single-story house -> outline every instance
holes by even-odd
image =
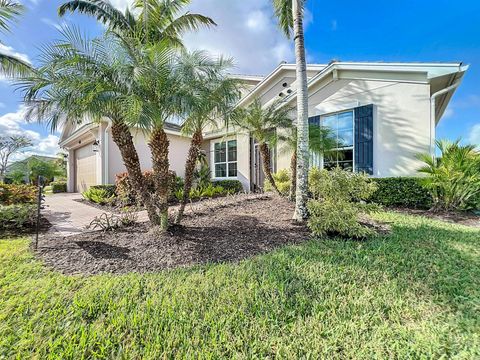
[[[330,127],[342,141],[338,159],[325,161],[312,156],[312,165],[326,167],[337,165],[357,171],[363,171],[375,177],[408,176],[416,175],[420,164],[416,157],[418,153],[434,153],[435,129],[469,66],[459,63],[418,63],[348,62],[334,61],[326,65],[312,64],[307,66],[309,111],[310,121]],[[116,174],[125,171],[119,151],[111,138],[109,123],[87,123],[77,126],[70,124],[64,128],[59,145],[68,152],[68,191],[83,191],[90,185],[114,183]],[[206,129],[202,149],[207,153],[212,179],[239,179],[247,191],[263,186],[263,177],[257,146],[248,133],[239,133],[231,128]],[[266,77],[238,75],[248,87],[237,106],[247,106],[257,97],[266,105],[280,98],[294,106],[296,102],[296,84],[295,65],[282,63]],[[170,142],[170,166],[179,176],[183,176],[190,139],[181,133],[181,126],[168,123],[166,129]],[[150,155],[144,134],[140,131],[132,130],[143,169],[151,169]],[[283,144],[279,143],[272,153],[274,171],[289,167],[290,153],[280,150]]]

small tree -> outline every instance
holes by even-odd
[[[28,138],[24,136],[2,136],[0,139],[0,180],[3,181],[6,171],[9,160],[15,153],[21,152],[25,148],[33,145],[32,141]]]
[[[275,102],[263,108],[261,101],[257,97],[251,105],[244,109],[237,109],[232,119],[233,124],[240,130],[247,130],[253,138],[258,142],[263,165],[263,170],[266,178],[276,193],[281,195],[276,185],[272,174],[270,156],[270,149],[276,142],[277,137],[275,132],[277,128],[288,128],[292,126],[292,120],[290,116],[291,108],[283,105],[279,102]]]
[[[55,177],[65,177],[66,175],[65,171],[62,168],[57,161],[46,161],[35,158],[32,158],[27,165],[29,178],[31,184],[36,184],[39,176],[44,177],[48,182],[53,181]]]

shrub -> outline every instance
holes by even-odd
[[[13,205],[0,205],[0,229],[20,229],[26,227],[30,227],[34,225],[36,221],[36,213],[37,209],[36,205],[32,204],[17,204]]]
[[[51,182],[50,184],[52,188],[52,192],[55,193],[62,193],[67,192],[67,183],[62,181],[53,181],[55,182]]]
[[[6,205],[35,203],[37,198],[37,188],[31,185],[15,184],[0,184],[0,204]]]
[[[309,172],[310,191],[313,198],[308,203],[308,208],[310,215],[308,226],[315,236],[322,236],[331,234],[354,238],[362,238],[374,234],[374,231],[366,226],[361,224],[360,220],[360,216],[367,214],[378,209],[375,205],[365,203],[376,190],[376,185],[370,181],[366,174],[354,173],[337,168],[331,171],[314,169]]]
[[[433,158],[428,154],[419,155],[419,158],[426,164],[418,171],[427,175],[422,181],[422,185],[429,191],[432,197],[434,210],[469,210],[477,207],[476,202],[480,195],[480,152],[476,150],[475,145],[461,145],[459,140],[452,142],[444,140],[440,140],[435,143],[441,154],[441,157]]]
[[[137,204],[136,193],[134,188],[131,184],[128,177],[128,173],[124,172],[116,175],[116,179],[115,183],[117,196],[119,197],[121,201],[127,204]],[[171,180],[170,178],[171,189],[170,194],[171,200],[175,198],[175,193],[177,189],[183,187],[183,178],[177,177],[174,171],[170,171]],[[152,169],[144,172],[143,173],[147,184],[147,188],[150,193],[155,193],[155,188]]]
[[[213,185],[220,186],[224,189],[230,193],[239,193],[244,191],[242,183],[238,180],[215,180],[214,182],[213,180]]]
[[[95,185],[90,187],[90,189],[92,189],[105,190],[107,194],[108,197],[115,196],[116,194],[116,186],[113,184],[105,184],[101,185]]]
[[[285,196],[289,194],[289,192],[291,184],[291,178],[290,180],[291,175],[287,169],[282,169],[277,172],[272,174],[273,177],[276,185],[280,193]],[[273,189],[269,181],[265,179],[264,184],[264,191],[273,191]]]
[[[114,195],[110,194],[108,190],[96,188],[92,186],[86,191],[82,193],[82,196],[86,199],[92,202],[103,205],[112,203],[115,197]]]
[[[372,196],[370,200],[373,202],[386,206],[398,206],[410,208],[418,208],[427,209],[431,207],[433,202],[430,193],[422,186],[420,178],[408,177],[392,177],[390,178],[376,178],[371,180],[377,185],[378,188]]]

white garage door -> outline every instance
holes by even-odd
[[[93,151],[93,147],[91,143],[76,150],[75,151],[75,168],[76,178],[75,188],[77,192],[82,192],[86,190],[91,186],[96,184],[96,155]]]

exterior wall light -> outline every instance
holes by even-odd
[[[92,148],[93,152],[98,152],[99,150],[100,141],[99,140],[95,140],[92,145]]]

